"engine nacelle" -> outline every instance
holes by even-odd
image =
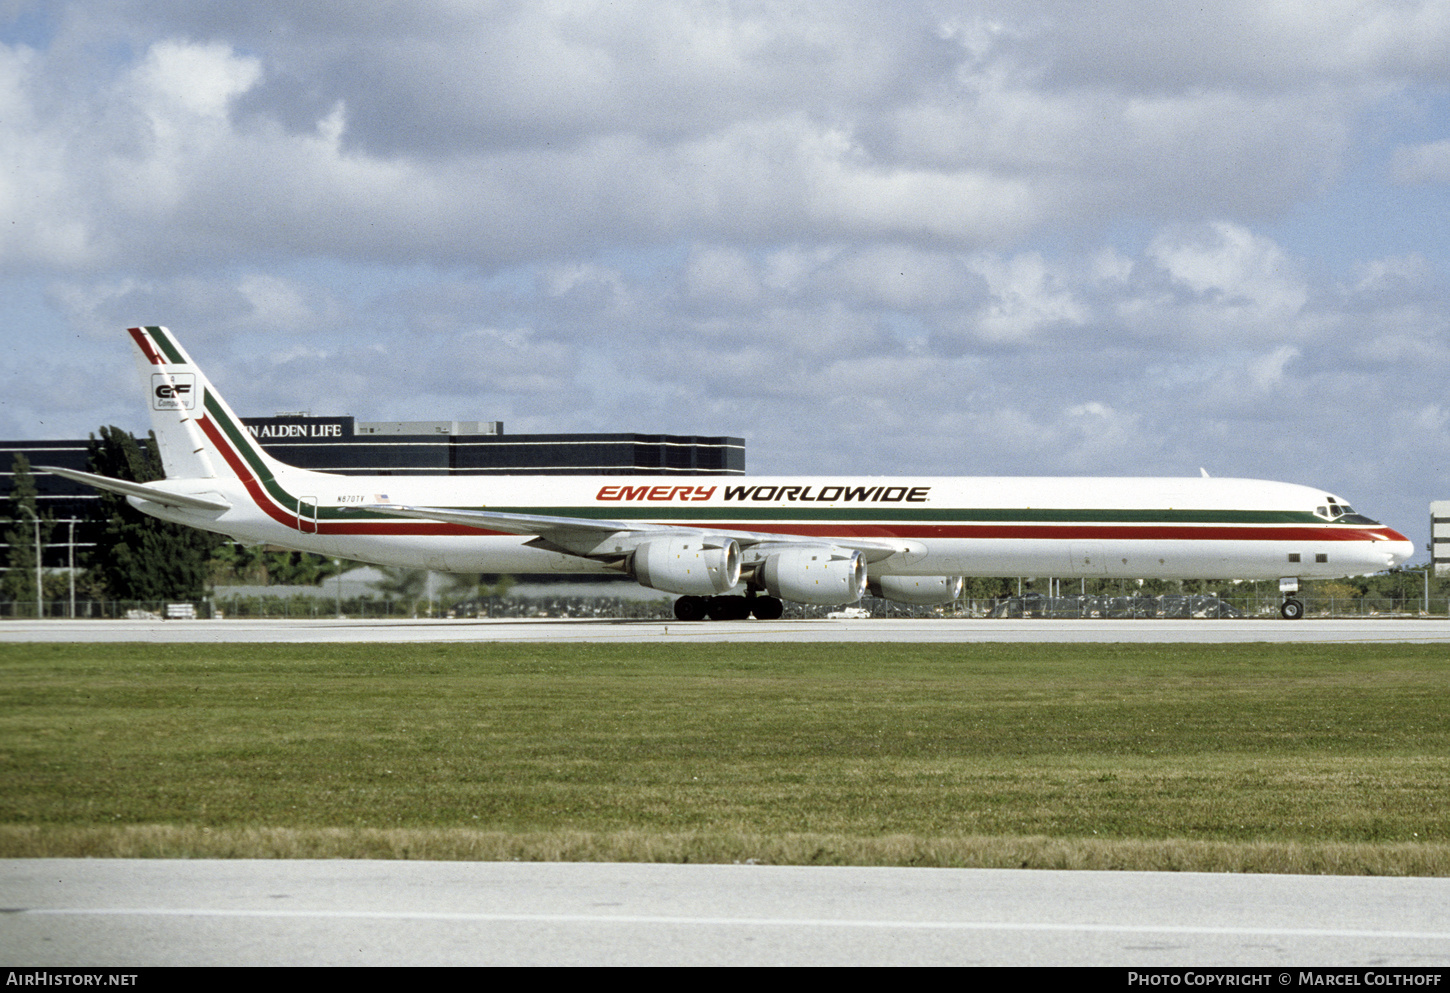
[[[640,584],[650,588],[677,594],[704,596],[723,594],[735,587],[740,579],[742,560],[740,548],[734,538],[665,537],[639,545],[633,554],[631,573]]]
[[[915,605],[934,605],[952,602],[961,596],[964,582],[961,576],[910,576],[888,575],[871,580],[867,587],[873,595],[896,602]]]
[[[836,605],[856,602],[864,595],[867,580],[865,560],[859,551],[833,546],[803,546],[788,549],[769,555],[756,573],[770,595],[792,602],[821,605]]]

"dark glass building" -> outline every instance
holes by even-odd
[[[527,475],[744,475],[746,446],[740,438],[633,434],[557,434],[505,435],[499,422],[430,421],[426,422],[356,422],[352,416],[316,417],[281,415],[269,418],[241,418],[268,454],[295,466],[344,474]]]

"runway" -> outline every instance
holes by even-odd
[[[1443,618],[1253,620],[861,619],[699,622],[579,619],[395,620],[57,620],[0,622],[0,642],[296,643],[323,642],[827,642],[968,643],[980,642],[1137,643],[1315,643],[1450,642],[1450,620]]]
[[[16,860],[0,863],[0,962],[8,966],[425,965],[719,965],[1248,966],[1432,967],[1450,965],[1450,879],[717,865],[358,861]]]

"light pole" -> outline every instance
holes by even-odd
[[[77,518],[69,518],[66,522],[69,528],[68,535],[68,563],[69,585],[69,618],[74,620],[76,615],[75,604],[75,581],[74,550],[75,546],[74,535]]]

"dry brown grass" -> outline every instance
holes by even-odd
[[[480,861],[571,861],[809,865],[848,865],[1412,876],[1450,876],[1450,843],[1325,843],[1112,839],[1066,839],[1043,837],[853,837],[838,835],[627,831],[609,832],[560,831],[518,833],[462,829],[232,828],[156,825],[75,827],[0,825],[0,858],[272,858],[307,859],[355,858]]]

